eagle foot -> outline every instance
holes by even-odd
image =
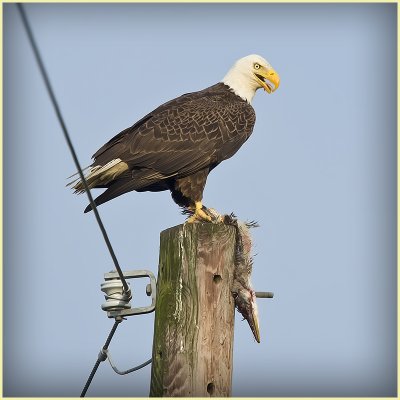
[[[214,209],[208,208],[202,205],[202,202],[195,202],[195,207],[189,207],[182,212],[190,215],[186,222],[187,223],[201,222],[205,222],[218,223],[223,222],[222,216]]]

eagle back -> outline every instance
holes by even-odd
[[[146,165],[164,173],[183,172],[187,174],[206,167],[213,167],[222,161],[234,155],[251,134],[255,123],[255,112],[251,105],[231,91],[229,87],[221,82],[201,91],[185,94],[160,106],[129,128],[121,132],[101,148],[94,156],[95,162],[101,164],[115,157],[117,153],[119,158],[127,162],[132,166],[141,166]]]

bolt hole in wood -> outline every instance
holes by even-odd
[[[216,274],[213,277],[213,281],[215,284],[219,284],[222,280],[222,277],[220,275]]]
[[[207,391],[211,397],[213,395],[215,390],[215,386],[213,382],[209,382],[211,383],[208,383],[207,387]]]
[[[231,295],[236,245],[236,228],[217,223],[211,230],[209,224],[188,224],[171,228],[161,233],[159,263],[159,267],[164,270],[159,276],[157,284],[158,290],[153,347],[156,351],[153,357],[150,397],[202,397],[210,398],[230,396],[231,392],[234,314]],[[165,393],[164,388],[169,388]]]

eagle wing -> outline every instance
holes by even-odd
[[[93,166],[104,165],[115,159],[120,159],[128,165],[128,170],[109,182],[107,191],[97,198],[95,203],[99,204],[132,190],[144,190],[159,182],[173,177],[180,178],[188,176],[206,168],[212,169],[222,161],[232,156],[250,136],[255,122],[255,114],[253,108],[246,102],[227,90],[222,92],[207,89],[203,91],[184,95],[161,106],[143,118],[131,127],[121,132],[95,153]]]

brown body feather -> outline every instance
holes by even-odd
[[[234,155],[251,134],[255,121],[255,114],[251,105],[235,94],[222,82],[201,91],[186,94],[162,105],[130,127],[119,133],[95,153],[92,168],[105,165],[113,160],[119,159],[129,167],[104,184],[92,187],[108,187],[95,201],[98,205],[130,191],[155,191],[170,190],[174,201],[181,206],[188,207],[194,205],[195,201],[201,201],[208,173],[222,161]],[[84,212],[90,211],[92,207],[88,206]]]

